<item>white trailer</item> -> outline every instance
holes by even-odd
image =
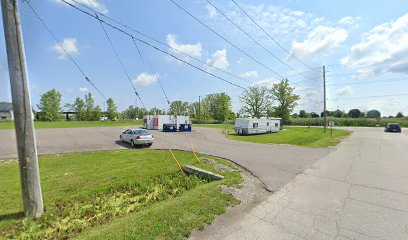
[[[175,124],[178,130],[180,124],[189,124],[190,122],[190,117],[188,116],[165,115],[147,115],[145,116],[144,117],[144,128],[145,128],[149,130],[163,130],[163,124]]]
[[[239,135],[247,135],[256,134],[271,133],[278,132],[283,129],[283,122],[281,118],[263,118],[259,119],[253,118],[238,118],[235,122],[235,132]]]

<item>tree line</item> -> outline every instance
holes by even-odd
[[[93,97],[91,93],[85,95],[84,99],[77,97],[74,102],[65,104],[64,107],[70,111],[75,113],[74,116],[74,120],[81,121],[99,121],[101,117],[105,117],[110,120],[115,120],[118,116],[117,107],[112,98],[108,98],[106,102],[107,109],[103,113],[101,106],[97,105],[95,107],[95,102]],[[62,109],[62,94],[55,89],[51,89],[51,90],[41,95],[39,104],[37,106],[40,111],[39,116],[40,121],[55,121],[62,120],[63,116],[61,115]]]
[[[168,109],[160,109],[156,107],[149,110],[132,105],[120,113],[117,112],[117,107],[112,98],[107,99],[106,103],[107,107],[106,112],[102,112],[102,108],[98,105],[95,106],[95,102],[91,93],[86,94],[84,99],[78,97],[71,103],[64,104],[65,109],[75,113],[74,120],[83,121],[99,121],[103,115],[112,120],[117,118],[126,119],[141,119],[146,115],[164,114],[179,115],[188,115],[193,119],[202,121],[211,120],[222,122],[240,117],[252,117],[256,118],[265,117],[281,117],[287,122],[300,97],[293,93],[294,88],[289,85],[288,79],[283,79],[281,82],[274,84],[271,89],[261,85],[254,85],[244,91],[240,97],[242,104],[242,108],[237,113],[233,112],[232,107],[231,97],[227,94],[223,92],[219,93],[208,94],[200,101],[196,102],[174,101],[169,105]],[[40,120],[47,121],[55,121],[60,120],[62,111],[61,102],[62,95],[55,88],[41,95],[38,107],[41,112],[40,116]]]

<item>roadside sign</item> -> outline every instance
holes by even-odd
[[[335,126],[335,124],[333,120],[329,121],[329,126]]]

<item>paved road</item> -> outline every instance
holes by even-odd
[[[249,170],[271,191],[275,191],[291,181],[296,175],[312,165],[316,160],[321,158],[329,153],[331,149],[323,148],[309,148],[279,145],[266,145],[235,141],[228,139],[217,129],[195,128],[194,132],[188,133],[166,133],[153,131],[156,141],[152,148],[165,149],[171,148],[173,149],[190,150],[193,145],[196,151],[229,159]],[[39,129],[36,131],[39,154],[46,154],[101,150],[120,149],[125,148],[115,142],[118,138],[119,134],[126,127],[100,127],[98,128],[46,129]],[[0,159],[16,157],[15,136],[13,130],[0,130]]]
[[[352,128],[355,132],[341,143],[336,150],[316,162],[279,191],[273,194],[264,202],[239,219],[227,226],[210,231],[205,230],[200,235],[199,239],[325,239],[408,239],[408,133],[399,134],[385,133],[381,129],[375,128]]]

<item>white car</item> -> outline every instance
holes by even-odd
[[[123,142],[129,142],[132,147],[145,145],[149,147],[153,144],[154,140],[154,139],[153,135],[144,129],[127,129],[127,130],[121,133],[120,136],[120,141]]]

